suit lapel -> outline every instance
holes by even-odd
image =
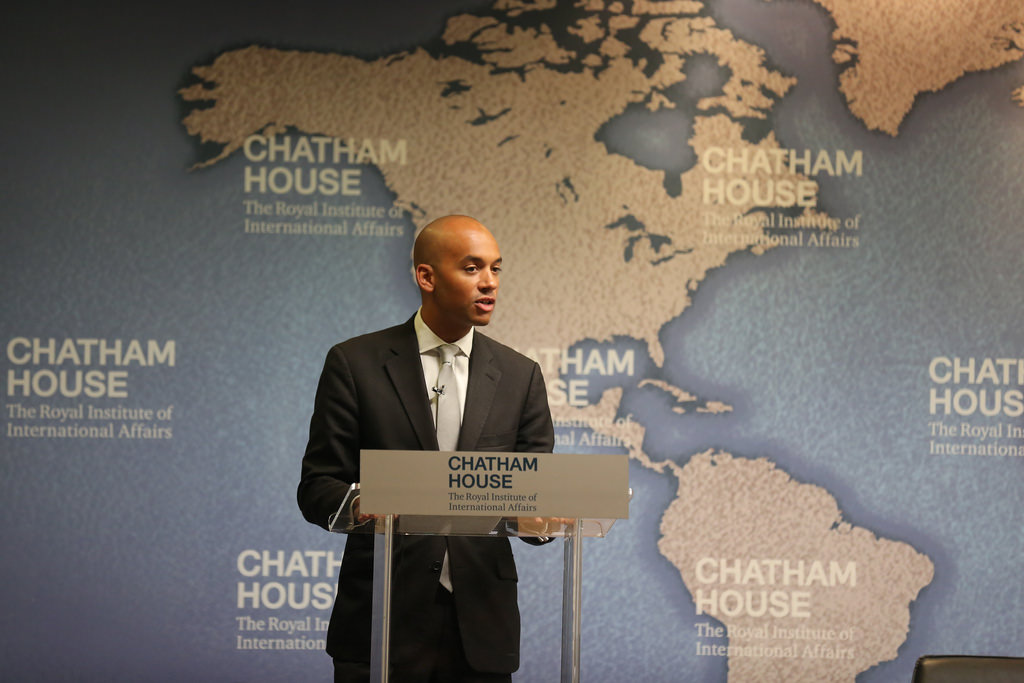
[[[388,356],[384,363],[384,367],[393,385],[420,444],[420,448],[426,450],[437,450],[437,443],[435,430],[423,380],[423,370],[412,320],[400,328],[401,333],[390,347]]]
[[[458,449],[470,451],[475,450],[486,419],[491,410],[501,373],[500,369],[494,361],[494,357],[486,337],[476,333],[470,360],[468,385]]]

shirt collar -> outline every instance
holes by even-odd
[[[414,326],[417,338],[419,351],[422,354],[437,348],[447,343],[435,334],[423,320],[421,314],[421,310],[418,309],[414,318]],[[470,327],[469,332],[463,337],[453,342],[467,358],[471,355],[473,344],[475,327]]]

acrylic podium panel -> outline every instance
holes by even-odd
[[[532,521],[537,518],[526,516],[457,516],[404,514],[393,516],[393,534],[404,535],[414,534],[429,535],[571,538],[576,535],[576,518],[545,518],[543,527]],[[362,522],[357,521],[359,500],[361,496],[361,485],[357,483],[351,486],[338,512],[329,522],[329,531],[346,534],[386,534],[386,515],[379,515]],[[581,537],[605,537],[618,518],[580,519]],[[632,495],[627,488],[627,496]]]
[[[627,517],[630,496],[626,455],[621,466],[603,470],[595,483],[593,471],[584,478],[595,496],[615,499],[569,503],[567,510],[578,510],[581,503],[587,511],[610,510],[611,516],[599,518],[582,518],[563,515],[532,516],[533,512],[515,516],[495,516],[464,514],[446,515],[382,514],[378,508],[372,517],[359,522],[360,502],[370,485],[377,487],[408,486],[411,477],[419,488],[431,479],[420,474],[412,475],[404,468],[391,470],[389,476],[366,480],[365,469],[363,486],[354,483],[330,524],[331,531],[352,534],[373,533],[381,536],[374,542],[374,581],[371,680],[386,683],[389,679],[392,566],[395,535],[407,534],[461,536],[545,537],[564,539],[561,683],[578,683],[580,679],[580,648],[582,592],[582,538],[607,536],[616,519]],[[553,457],[569,463],[572,467],[587,468],[589,456],[571,456],[579,459],[566,461],[560,455]],[[396,452],[364,452],[363,457],[390,456]],[[537,511],[544,512],[560,509],[557,501]],[[430,453],[441,461],[446,454]],[[570,491],[569,498],[580,495],[578,491]],[[580,480],[557,477],[561,481]],[[416,452],[421,459],[425,452]]]

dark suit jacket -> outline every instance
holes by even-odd
[[[350,483],[359,481],[359,449],[437,450],[437,442],[412,318],[405,324],[345,341],[330,349],[318,386],[297,499],[306,520],[326,528],[329,516],[337,511]],[[396,558],[393,570],[391,658],[395,666],[430,655],[429,638],[438,631],[434,604],[441,563],[447,547],[456,609],[467,660],[478,671],[510,673],[518,669],[520,624],[517,602],[517,574],[510,546],[506,538],[396,536]],[[458,450],[470,451],[552,451],[553,429],[540,367],[532,360],[476,332],[470,359],[468,384]],[[327,641],[327,651],[333,658],[352,661],[369,661],[372,587],[373,536],[351,534],[347,539]]]

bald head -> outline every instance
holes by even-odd
[[[415,268],[424,263],[436,267],[438,260],[446,249],[474,235],[482,235],[494,240],[487,228],[474,218],[462,215],[448,215],[434,220],[424,227],[415,240],[413,251],[413,264]]]
[[[416,280],[421,292],[423,320],[438,336],[449,342],[457,340],[466,334],[473,325],[487,325],[495,304],[502,258],[497,243],[490,231],[474,218],[461,215],[451,215],[434,220],[422,229],[415,241],[413,255]]]

